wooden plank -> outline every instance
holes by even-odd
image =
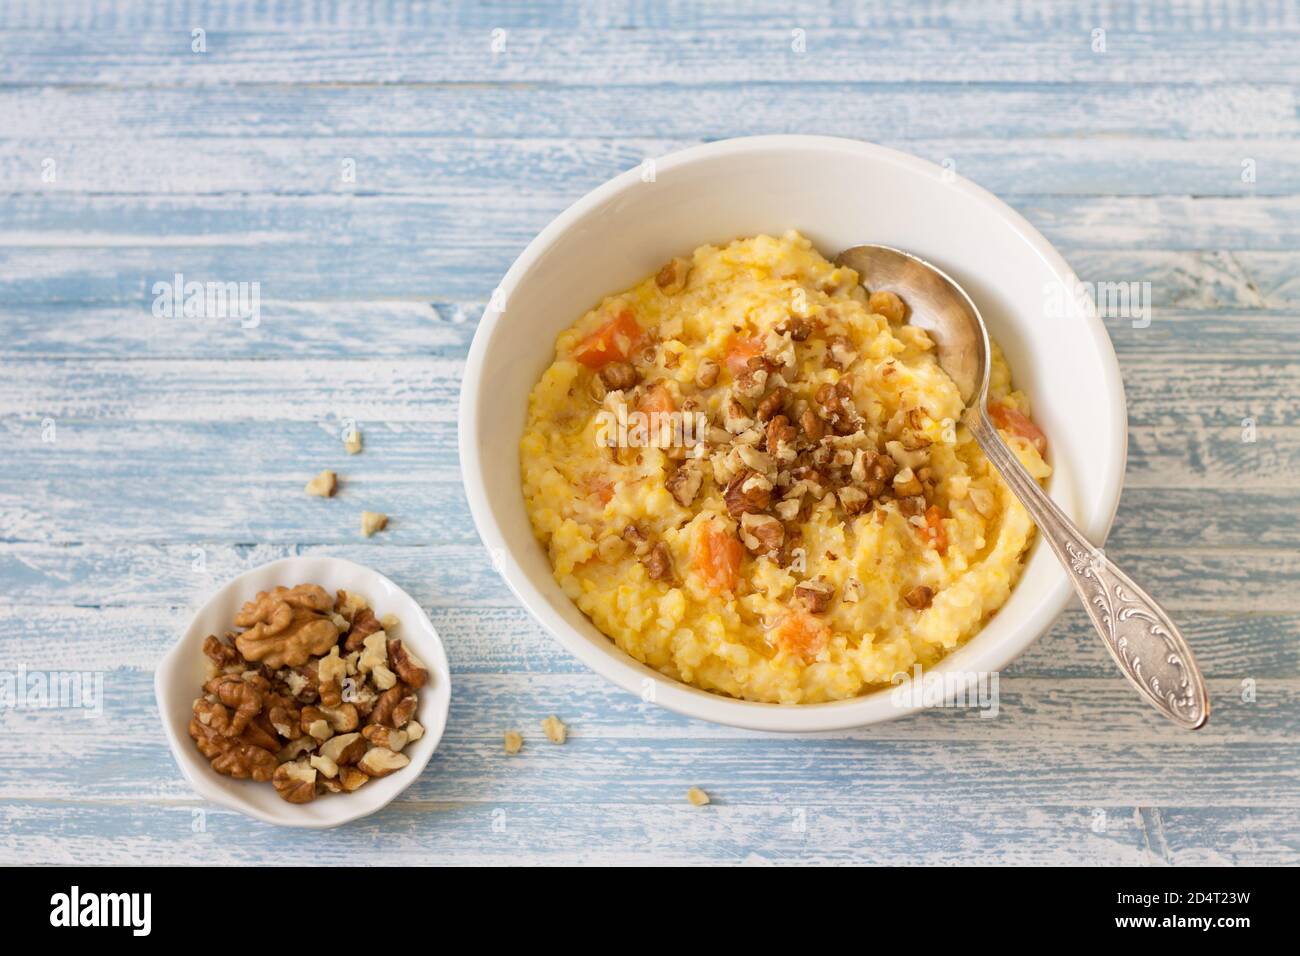
[[[1178,427],[1130,427],[1125,485],[1129,490],[1181,486],[1219,488],[1295,487],[1300,470],[1300,430],[1257,423],[1255,441],[1251,442],[1239,423],[1231,423],[1218,427],[1194,428]]]
[[[885,802],[869,791],[856,803],[793,804],[778,794],[757,803],[739,803],[720,794],[703,810],[685,805],[680,796],[638,806],[619,803],[541,804],[465,801],[430,803],[401,799],[377,814],[342,828],[323,832],[291,831],[258,823],[233,812],[192,800],[136,805],[17,801],[0,804],[0,857],[12,863],[102,865],[142,858],[161,865],[192,864],[199,856],[210,865],[266,865],[305,853],[321,866],[345,866],[379,853],[388,865],[510,865],[528,859],[553,865],[847,864],[952,865],[978,860],[984,865],[1161,865],[1174,862],[1283,866],[1294,859],[1295,843],[1289,836],[1292,810],[1266,807],[1154,809],[1130,806],[943,807],[942,812],[920,812],[898,795]]]
[[[55,131],[0,141],[0,189],[13,194],[305,194],[429,195],[449,191],[509,190],[523,178],[534,188],[565,191],[574,197],[640,162],[705,142],[700,138],[465,139],[419,136],[372,138],[338,137],[299,138],[216,134],[199,138],[185,151],[162,149],[146,138],[110,142],[60,138]],[[1006,198],[1021,195],[1158,195],[1247,196],[1288,195],[1300,191],[1300,170],[1292,160],[1296,143],[1289,139],[1253,139],[1247,143],[1217,139],[1173,140],[1152,137],[1042,138],[1022,134],[1012,141],[941,137],[918,140],[891,130],[876,142],[953,168],[959,174]],[[1242,182],[1243,161],[1253,159],[1255,182]],[[342,158],[353,160],[355,180],[343,178]],[[45,176],[47,158],[54,161],[54,181]]]
[[[525,195],[482,195],[450,189],[436,196],[270,196],[188,197],[51,195],[13,197],[8,201],[6,227],[0,234],[0,248],[31,251],[109,249],[113,252],[155,250],[158,276],[168,276],[166,261],[178,260],[190,248],[228,247],[259,255],[312,245],[335,256],[336,263],[347,264],[350,250],[373,248],[390,257],[397,250],[421,263],[434,251],[443,256],[520,247],[575,198],[569,190],[534,190]],[[1300,195],[1278,197],[1022,196],[1015,207],[1052,241],[1070,249],[1224,249],[1275,252],[1300,247]],[[134,271],[129,260],[118,267],[122,273]],[[254,277],[268,270],[264,268],[243,273]],[[56,259],[43,273],[63,264]],[[280,290],[280,298],[297,298]]]
[[[1151,136],[1166,138],[1273,138],[1295,136],[1300,129],[1293,86],[1268,84],[1073,84],[915,85],[901,91],[893,85],[840,83],[782,85],[779,111],[773,110],[771,88],[763,84],[666,87],[539,87],[524,85],[381,86],[377,87],[303,86],[112,89],[0,88],[0,115],[7,117],[0,138],[102,139],[107,136],[166,140],[165,148],[184,151],[177,141],[211,136],[210,125],[197,118],[219,116],[224,136],[318,137],[429,136],[506,138],[543,137],[721,138],[762,133],[807,131],[872,140],[901,134],[913,139],[964,138]]]
[[[887,804],[870,791],[859,803],[794,805],[778,795],[754,804],[730,801],[722,794],[703,812],[671,800],[637,806],[606,804],[430,803],[400,799],[384,811],[343,828],[324,832],[292,831],[263,825],[233,812],[192,800],[134,805],[23,801],[0,804],[0,856],[13,863],[101,865],[142,858],[164,865],[192,864],[200,855],[210,865],[267,865],[304,852],[320,865],[349,865],[378,851],[389,865],[517,864],[525,858],[556,865],[751,863],[953,865],[978,861],[984,865],[1287,865],[1295,859],[1291,808],[1253,807],[1152,808],[1124,806],[944,806],[941,812],[924,812],[895,794]]]
[[[0,8],[0,28],[117,31],[176,29],[188,32],[198,17],[209,30],[249,29],[295,32],[303,29],[357,31],[382,29],[420,31],[456,28],[537,27],[597,29],[642,29],[664,27],[726,30],[743,24],[787,30],[793,22],[808,28],[857,27],[877,32],[902,28],[1048,30],[1074,29],[1087,34],[1095,27],[1129,30],[1272,32],[1300,29],[1300,13],[1286,0],[1268,0],[1247,4],[1226,0],[1131,0],[1080,3],[1075,0],[969,0],[956,5],[942,0],[878,0],[870,4],[828,4],[819,0],[728,0],[704,4],[689,0],[491,0],[469,4],[447,0],[380,0],[362,5],[342,5],[321,0],[274,0],[196,3],[191,0],[122,0],[108,5],[96,0],[11,0]]]
[[[464,675],[456,682],[448,728],[428,769],[407,791],[409,799],[443,802],[463,800],[467,793],[484,802],[675,802],[688,785],[715,786],[723,799],[761,803],[777,792],[797,805],[821,802],[829,792],[881,799],[903,792],[920,805],[1043,805],[1299,806],[1295,715],[1300,681],[1260,681],[1256,703],[1234,703],[1235,682],[1210,682],[1217,709],[1209,726],[1192,736],[1154,714],[1118,676],[1106,681],[1002,680],[997,718],[983,720],[975,710],[938,710],[871,728],[815,737],[759,736],[686,720],[624,692],[593,674],[559,675]],[[118,670],[105,677],[105,718],[90,718],[73,711],[50,711],[27,733],[24,710],[12,712],[13,730],[0,736],[0,800],[177,800],[190,794],[151,716],[151,674]],[[570,722],[569,743],[559,748],[546,742],[537,724],[551,712]],[[525,759],[512,760],[501,751],[501,732],[513,726],[526,733]]]
[[[54,30],[0,32],[0,55],[7,84],[46,85],[183,86],[217,83],[264,84],[341,84],[542,83],[601,87],[692,84],[841,82],[846,75],[865,83],[998,83],[1294,83],[1300,80],[1294,33],[1110,31],[1102,51],[1095,50],[1091,30],[1028,31],[893,29],[886,36],[860,29],[755,29],[740,21],[726,31],[694,29],[586,30],[522,27],[497,36],[477,29],[258,32],[227,28],[206,35],[204,53],[193,52],[190,31],[175,29],[85,34]],[[883,40],[889,56],[878,56]]]

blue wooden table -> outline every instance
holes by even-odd
[[[375,3],[9,0],[0,9],[0,674],[87,671],[102,676],[102,710],[10,708],[0,711],[0,862],[314,863],[491,862],[1300,863],[1300,37],[1300,5],[1186,0],[1103,3],[893,0],[869,5],[799,2]],[[881,142],[943,163],[1004,197],[1055,242],[1085,281],[1150,283],[1152,322],[1108,321],[1123,368],[1130,411],[1129,475],[1108,551],[1170,606],[1199,654],[1216,706],[1210,726],[1191,737],[1164,723],[1128,689],[1076,608],[1002,677],[999,719],[949,709],[863,731],[800,739],[731,731],[650,708],[583,669],[532,623],[495,575],[468,517],[458,471],[455,424],[460,373],[482,304],[519,250],[564,206],[616,173],[685,145],[764,131],[836,134]],[[165,746],[152,696],[152,668],[210,590],[244,568],[295,552],[340,554],[388,573],[429,610],[450,654],[456,685],[447,735],[424,775],[388,810],[331,833],[277,831],[196,799]],[[153,288],[180,273],[188,280],[259,283],[260,321],[155,316]],[[341,472],[345,495],[328,503],[303,496],[302,484],[324,466]],[[362,507],[391,514],[390,529],[369,540],[356,532]],[[362,424],[365,453],[348,458],[337,438],[345,419]],[[545,743],[537,722],[554,712],[571,726],[566,746]],[[529,737],[521,756],[502,755],[505,728]],[[713,795],[705,809],[684,800],[692,784]]]

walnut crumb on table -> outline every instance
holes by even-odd
[[[333,497],[337,489],[337,476],[335,472],[327,469],[320,472],[317,476],[307,483],[304,490],[307,495],[323,497]]]
[[[388,516],[382,513],[367,511],[363,511],[361,517],[361,530],[363,535],[367,537],[373,536],[376,532],[385,528],[388,521]]]
[[[518,731],[508,730],[503,735],[503,748],[505,753],[512,756],[518,754],[522,748],[524,743],[522,735]]]
[[[556,715],[551,715],[541,721],[542,729],[550,741],[555,744],[565,744],[567,737],[567,727]]]
[[[360,428],[354,426],[347,431],[344,437],[344,447],[347,453],[351,455],[355,455],[360,453],[362,449],[362,437]]]
[[[697,787],[691,787],[686,794],[688,802],[697,807],[710,804],[711,800],[708,794],[703,790]]]

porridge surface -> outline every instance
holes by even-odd
[[[963,407],[956,386],[939,367],[929,336],[904,322],[904,304],[885,289],[866,293],[851,270],[830,264],[797,232],[702,247],[621,294],[606,298],[557,338],[555,360],[532,391],[521,449],[524,495],[535,532],[549,554],[556,580],[598,628],[630,655],[677,680],[756,702],[809,703],[848,698],[889,682],[896,674],[932,664],[969,638],[1004,604],[1020,573],[1034,525],[957,419]],[[1046,478],[1045,443],[994,344],[990,396],[991,415],[1032,476]]]

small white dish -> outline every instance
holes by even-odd
[[[480,322],[467,361],[460,402],[459,447],[464,485],[477,530],[510,588],[538,622],[586,665],[636,695],[653,687],[655,702],[691,717],[765,731],[812,732],[859,727],[903,716],[919,709],[885,689],[849,700],[814,705],[779,705],[736,700],[673,681],[631,658],[597,630],[555,582],[547,555],[534,536],[522,496],[519,451],[531,389],[553,359],[556,336],[606,295],[618,292],[699,245],[797,228],[827,257],[862,242],[889,245],[921,256],[953,276],[976,302],[1050,441],[1050,495],[1096,545],[1104,541],[1119,502],[1126,457],[1126,409],[1119,367],[1103,321],[1078,300],[1079,282],[1059,253],[1023,217],[985,190],[925,160],[867,143],[830,137],[781,135],[726,140],[688,149],[622,174],[594,190],[559,215],[525,249],[503,279]],[[1002,669],[1023,652],[1075,597],[1065,573],[1049,550],[1035,545],[1012,596],[979,633],[929,671],[969,689],[977,676]]]
[[[451,692],[449,668],[444,648],[429,618],[414,599],[384,575],[350,561],[324,556],[285,558],[242,573],[214,593],[197,612],[183,636],[158,664],[155,675],[156,700],[171,749],[183,774],[200,796],[268,823],[289,827],[322,828],[334,827],[368,815],[384,807],[418,778],[438,745],[446,724]],[[197,749],[188,732],[194,702],[206,677],[202,644],[208,634],[221,636],[234,628],[233,621],[241,606],[262,590],[313,582],[332,592],[341,589],[353,591],[367,599],[377,616],[394,613],[402,624],[396,635],[406,642],[431,672],[431,682],[420,690],[417,720],[425,727],[425,734],[402,751],[411,759],[408,766],[388,776],[371,781],[353,793],[326,794],[304,805],[285,803],[271,784],[230,778],[217,773]]]

